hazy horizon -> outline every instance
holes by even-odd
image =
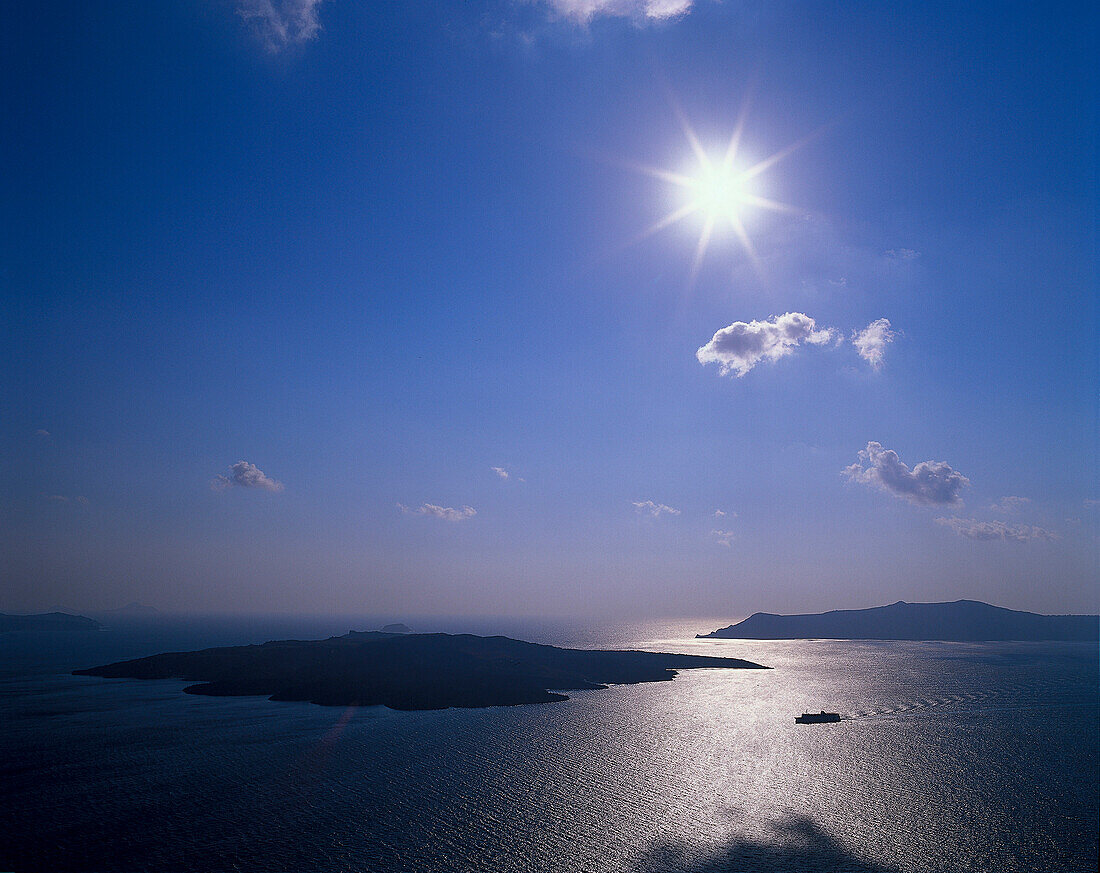
[[[145,603],[131,603],[119,606],[77,608],[67,604],[52,604],[46,607],[18,610],[0,609],[0,613],[19,614],[41,614],[53,612],[138,620],[209,619],[213,620],[258,619],[284,622],[299,619],[310,621],[338,621],[359,622],[358,630],[378,629],[373,625],[393,623],[412,623],[413,632],[435,632],[424,629],[423,624],[434,625],[440,622],[471,622],[489,625],[495,622],[537,622],[583,624],[594,627],[649,622],[699,626],[700,632],[739,623],[757,613],[789,615],[814,615],[837,611],[856,611],[894,605],[895,601],[861,606],[838,606],[812,612],[796,613],[777,613],[764,609],[738,614],[723,613],[695,614],[602,613],[556,614],[544,612],[516,613],[448,613],[374,612],[367,610],[329,611],[275,611],[258,609],[231,611],[205,610],[162,610]],[[904,601],[910,604],[951,603],[956,601]],[[1036,613],[1032,610],[1015,610],[1036,614],[1069,615],[1074,613]],[[1009,609],[996,603],[988,605]],[[964,601],[968,598],[955,598]]]

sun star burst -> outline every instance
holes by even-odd
[[[641,171],[681,189],[685,197],[681,204],[655,222],[637,238],[643,239],[693,215],[699,215],[702,220],[691,269],[693,282],[716,232],[732,230],[754,267],[759,271],[759,261],[745,224],[746,213],[759,209],[775,212],[799,212],[795,207],[762,196],[754,190],[754,183],[762,174],[803,144],[805,140],[791,145],[760,161],[746,167],[738,161],[745,112],[743,108],[727,147],[719,157],[708,153],[684,115],[677,110],[685,136],[694,156],[694,165],[685,173],[649,167],[638,167]]]

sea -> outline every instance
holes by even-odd
[[[110,680],[69,675],[71,670],[154,653],[377,629],[388,617],[250,617],[113,618],[101,632],[0,634],[0,871],[454,871],[612,873],[807,871],[1097,871],[1100,820],[1100,661],[1097,644],[697,640],[694,635],[730,623],[730,618],[609,623],[501,618],[403,619],[416,630],[499,634],[562,646],[682,652],[745,658],[772,670],[683,670],[673,681],[573,692],[561,703],[402,713],[381,707],[333,708],[254,697],[220,698],[183,694],[184,681]],[[838,724],[796,725],[795,715],[824,709],[844,714]]]

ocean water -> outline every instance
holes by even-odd
[[[627,625],[439,619],[416,629],[496,633],[563,645],[661,650],[743,657],[773,667],[770,671],[685,670],[673,681],[571,693],[566,703],[415,713],[184,695],[178,681],[107,680],[67,675],[70,669],[159,652],[291,637],[312,638],[379,626],[381,619],[300,620],[255,618],[124,622],[97,634],[11,634],[0,636],[0,871],[614,871],[624,873],[755,871],[1096,871],[1100,817],[1100,707],[1097,645],[1087,644],[694,640],[692,634],[729,623],[728,619]],[[797,726],[793,715],[823,708],[846,714],[840,725]]]

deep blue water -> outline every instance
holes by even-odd
[[[0,641],[0,870],[203,871],[672,871],[1095,871],[1100,810],[1100,744],[1097,646],[1089,644],[695,641],[691,636],[729,621],[627,625],[440,620],[416,629],[499,633],[556,644],[726,654],[770,665],[773,671],[685,671],[673,681],[574,693],[562,704],[400,714],[383,708],[339,709],[253,698],[212,698],[181,694],[182,682],[113,680],[69,676],[68,670],[146,654],[291,637],[312,638],[378,626],[381,620],[256,619],[124,622],[97,634],[7,634]],[[795,726],[793,715],[824,707],[851,716],[837,725]]]

